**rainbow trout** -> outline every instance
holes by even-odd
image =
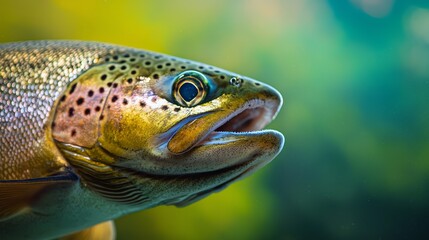
[[[52,239],[66,236],[70,239],[114,239],[114,230],[111,220],[129,213],[161,205],[186,206],[256,171],[271,161],[283,147],[284,137],[275,130],[262,130],[276,115],[282,104],[281,95],[270,86],[246,77],[204,64],[170,56],[130,48],[91,42],[67,41],[31,41],[0,45],[0,239]]]

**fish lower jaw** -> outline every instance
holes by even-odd
[[[258,159],[253,159],[238,165],[232,166],[225,169],[218,170],[213,172],[209,172],[203,173],[206,177],[219,175],[220,173],[227,174],[230,176],[220,183],[213,186],[208,187],[199,191],[184,195],[184,196],[174,198],[169,200],[166,200],[162,203],[168,205],[173,205],[177,207],[185,207],[206,197],[213,193],[221,191],[233,183],[247,177],[263,167],[273,160],[277,153],[265,161],[258,161]]]

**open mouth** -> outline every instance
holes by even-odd
[[[244,132],[257,131],[263,129],[271,120],[267,115],[268,110],[265,108],[260,106],[255,108],[248,108],[239,113],[226,122],[215,130],[215,132]]]
[[[221,120],[216,123],[214,127],[207,131],[207,135],[202,138],[198,145],[202,145],[216,142],[220,143],[218,140],[223,137],[235,135],[241,135],[262,133],[267,130],[261,130],[272,121],[275,116],[277,108],[276,104],[267,104],[260,100],[251,100],[244,105],[244,107],[240,108]]]

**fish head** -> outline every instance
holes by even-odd
[[[104,193],[106,189],[114,190],[113,183],[107,186],[105,174],[101,174],[96,167],[102,163],[112,169],[111,179],[117,179],[116,173],[126,177],[132,186],[137,186],[151,202],[158,204],[186,205],[228,185],[233,182],[250,174],[269,163],[283,149],[284,137],[279,131],[262,129],[276,117],[282,105],[282,98],[279,92],[262,82],[224,70],[196,62],[158,54],[131,52],[112,57],[89,70],[73,83],[65,93],[57,109],[54,136],[56,141],[79,146],[81,152],[86,152],[85,161],[73,166],[85,166],[89,162],[96,162],[87,173],[88,184],[97,179],[93,186],[106,185],[100,192]],[[115,193],[108,196],[115,198],[120,194]],[[95,111],[87,111],[95,106]]]

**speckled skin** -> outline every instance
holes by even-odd
[[[52,145],[50,130],[48,123],[54,103],[70,82],[92,65],[97,63],[101,57],[113,51],[93,43],[78,43],[41,41],[39,42],[30,42],[7,44],[0,45],[0,154],[0,179],[8,180],[40,177],[55,173],[61,167],[67,165],[58,152],[52,151],[56,148]]]
[[[31,204],[23,211],[4,221],[0,221],[0,236],[7,236],[13,239],[42,239],[59,237],[132,212],[164,204],[187,205],[225,187],[231,183],[248,175],[270,162],[282,148],[284,139],[280,133],[272,130],[259,131],[274,118],[282,103],[281,95],[269,86],[246,77],[207,65],[182,59],[135,49],[97,43],[65,41],[38,41],[0,45],[0,184],[7,184],[7,180],[25,180],[63,174],[70,171],[78,177],[76,181],[54,185],[45,189],[32,199]],[[177,92],[172,87],[177,76],[187,71],[197,71],[209,79],[204,99],[191,106],[184,106],[175,99]]]

